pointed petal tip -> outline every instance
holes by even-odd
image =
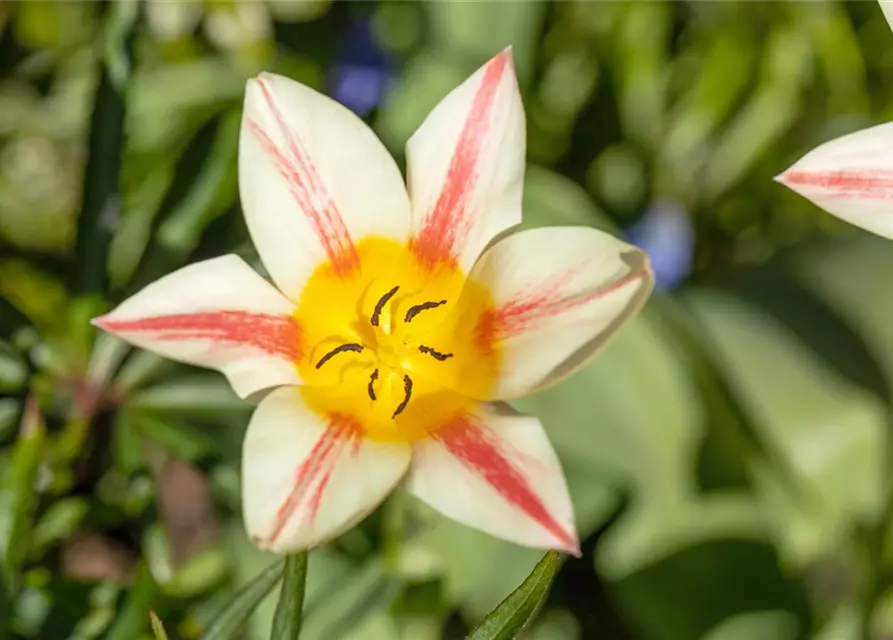
[[[507,68],[512,69],[514,68],[514,64],[513,45],[509,45],[501,50],[498,54],[493,57],[493,60],[499,60],[503,62]]]
[[[91,319],[90,322],[91,325],[100,329],[106,330],[108,316],[103,314],[102,316],[98,316]]]
[[[245,88],[246,92],[250,90],[259,90],[264,91],[266,87],[276,75],[267,71],[262,71],[255,76],[249,77],[246,81]]]
[[[776,182],[789,187],[789,177],[788,179],[789,170],[787,170],[773,177],[773,180]]]
[[[565,543],[558,547],[557,550],[578,559],[582,557],[582,552],[580,544],[578,540],[575,537],[572,543]]]
[[[262,535],[249,533],[249,538],[253,546],[260,551],[275,553],[280,553],[280,551],[274,549],[268,538]]]

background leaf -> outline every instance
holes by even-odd
[[[558,569],[560,557],[557,552],[549,552],[543,557],[523,583],[514,591],[475,628],[468,636],[469,640],[512,640],[530,622],[544,602],[550,585]]]

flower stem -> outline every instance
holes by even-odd
[[[303,615],[303,605],[305,590],[307,563],[307,551],[296,554],[286,556],[284,577],[272,627],[271,638],[275,640],[298,640],[300,633]]]

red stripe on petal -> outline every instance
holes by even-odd
[[[314,230],[327,255],[336,274],[344,277],[359,267],[359,257],[343,219],[303,144],[288,126],[263,78],[257,78],[256,81],[287,145],[287,149],[283,152],[257,122],[249,118],[247,122],[251,131],[263,149],[271,158],[277,170],[287,183],[290,191],[302,211],[309,217]]]
[[[569,270],[548,279],[533,292],[528,293],[520,298],[509,302],[496,309],[489,310],[480,317],[475,332],[476,340],[479,347],[487,353],[496,342],[539,328],[546,321],[605,297],[644,277],[645,272],[635,272],[604,288],[586,294],[571,296],[562,296],[561,292],[567,285],[567,281],[579,270]]]
[[[470,112],[464,124],[451,160],[441,192],[435,205],[422,228],[411,242],[410,247],[424,265],[430,267],[443,262],[455,262],[458,245],[469,229],[471,223],[467,218],[467,206],[478,176],[477,166],[485,140],[491,124],[490,120],[497,90],[511,59],[510,53],[505,51],[492,59],[485,67],[481,83],[475,94]]]
[[[255,348],[272,355],[279,355],[294,361],[299,360],[301,356],[299,324],[292,317],[242,311],[221,311],[205,313],[179,314],[128,320],[117,320],[99,317],[94,324],[112,333],[151,333],[155,339],[169,341],[202,340],[233,346],[246,346]]]
[[[552,535],[562,548],[570,552],[578,552],[578,542],[573,532],[566,530],[550,513],[521,471],[511,461],[504,448],[488,430],[475,424],[469,415],[461,415],[444,427],[434,432],[433,437],[441,443],[447,451],[480,477],[511,505],[522,511]]]
[[[315,519],[324,493],[338,460],[347,444],[352,440],[360,440],[360,430],[355,421],[348,416],[333,413],[326,428],[296,472],[293,486],[286,499],[277,511],[273,531],[268,541],[271,545],[281,535],[289,521],[306,502],[307,510],[306,516],[311,522]]]
[[[795,189],[799,186],[821,189],[825,197],[840,198],[871,199],[889,200],[893,198],[893,171],[883,170],[849,171],[842,170],[823,172],[789,171],[778,177],[779,181],[788,186]]]

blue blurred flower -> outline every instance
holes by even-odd
[[[388,58],[377,42],[369,20],[360,20],[350,23],[346,46],[339,56],[331,71],[332,97],[361,116],[365,116],[378,105],[392,77]]]
[[[655,276],[657,290],[669,290],[674,288],[689,274],[692,264],[695,236],[691,221],[685,209],[676,202],[658,202],[651,205],[639,221],[626,230],[628,240],[638,246],[649,254]]]

